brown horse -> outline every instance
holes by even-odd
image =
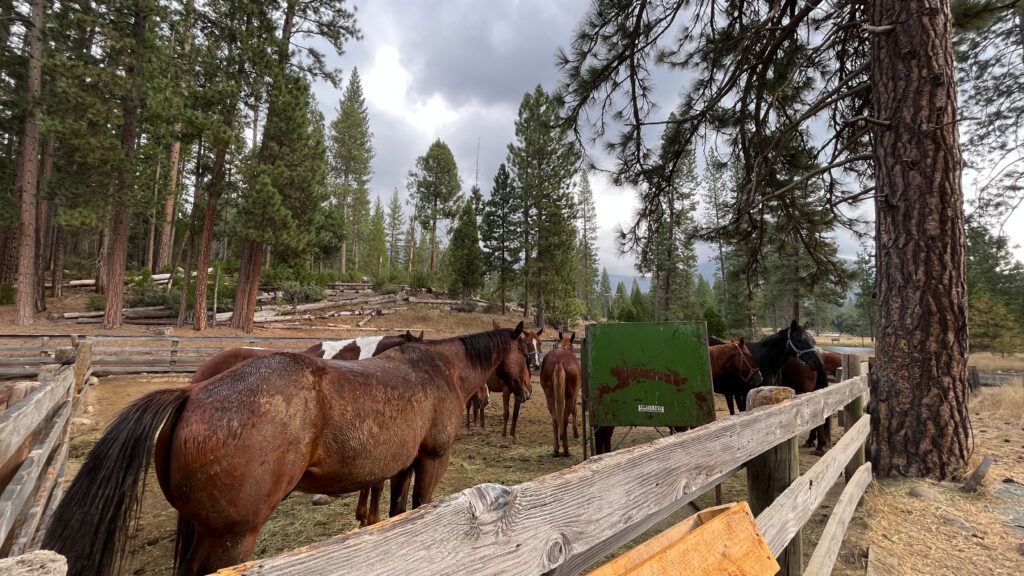
[[[743,337],[738,342],[734,341],[709,346],[709,354],[712,380],[717,379],[724,374],[729,373],[734,374],[743,382],[753,388],[761,385],[763,380],[761,372],[746,344]],[[611,451],[611,438],[615,427],[609,426],[600,426],[595,431],[595,450],[597,454],[603,454]],[[672,427],[676,433],[686,431],[690,427]]]
[[[477,423],[480,428],[485,428],[485,413],[484,409],[489,403],[490,392],[486,384],[482,384],[474,394],[468,400],[466,406],[466,425],[467,429],[471,428],[471,422]],[[472,421],[471,418],[471,409],[472,411]]]
[[[554,435],[553,456],[558,457],[560,441],[562,448],[562,456],[569,457],[567,434],[568,418],[573,415],[573,436],[578,439],[579,433],[575,418],[577,397],[580,386],[581,367],[573,352],[574,332],[567,336],[559,332],[559,342],[556,348],[548,353],[544,358],[541,369],[541,383],[546,397],[548,410],[551,416]]]
[[[339,360],[355,360],[369,358],[405,342],[422,341],[423,331],[417,338],[407,330],[405,334],[390,336],[348,339],[347,340],[318,342],[299,353],[311,357]],[[197,369],[190,381],[194,383],[205,381],[249,359],[279,352],[271,349],[247,347],[241,347],[224,350],[211,357]]]
[[[506,438],[508,434],[508,426],[510,418],[510,399],[515,396],[514,408],[511,417],[511,426],[512,444],[518,444],[517,425],[521,403],[526,401],[532,393],[532,385],[531,364],[536,360],[538,369],[541,346],[540,335],[544,329],[542,328],[535,332],[523,329],[523,340],[526,351],[523,359],[509,357],[487,381],[486,386],[492,392],[501,392],[503,405],[502,422],[502,438]],[[512,393],[518,389],[525,389],[529,393],[524,397]],[[492,329],[501,329],[497,322],[492,320]]]
[[[413,508],[428,503],[447,468],[466,400],[509,354],[521,355],[521,324],[515,329],[498,330],[431,342],[408,343],[361,362],[327,361],[288,352],[255,358],[212,379],[183,388],[155,391],[128,406],[115,420],[90,453],[58,507],[41,546],[66,556],[70,575],[110,575],[121,565],[132,520],[138,519],[141,489],[152,456],[162,492],[179,514],[175,561],[178,575],[204,574],[245,561],[251,555],[260,529],[286,494],[293,490],[341,495],[392,478],[402,484],[414,471]]]
[[[831,378],[837,379],[838,370],[842,364],[842,355],[838,353],[819,350],[819,355],[821,356],[825,369],[826,375]],[[843,375],[846,377],[849,375]]]

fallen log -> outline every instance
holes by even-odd
[[[398,301],[397,295],[383,295],[379,296],[366,298],[359,298],[337,301],[327,301],[298,305],[283,312],[283,314],[295,314],[295,313],[327,309],[336,307],[351,306],[357,304],[372,304]]]
[[[362,327],[371,320],[374,316],[375,315],[371,312],[372,313],[367,314],[363,319],[358,322],[357,323],[357,327]]]
[[[461,302],[460,300],[442,299],[435,299],[421,298],[409,296],[407,300],[411,303],[424,304],[447,305],[456,305]]]

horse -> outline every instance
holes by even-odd
[[[726,372],[737,375],[739,380],[747,384],[751,387],[756,387],[762,384],[762,376],[759,368],[746,345],[745,339],[741,338],[739,342],[733,341],[709,346],[709,354],[712,378],[714,382],[718,382]],[[595,453],[602,454],[611,451],[611,438],[615,427],[609,426],[600,426],[595,431]],[[672,427],[675,432],[685,432],[690,427]],[[709,336],[709,341],[722,342]],[[716,385],[715,392],[722,393]]]
[[[790,387],[798,394],[808,393],[824,388],[828,385],[826,364],[822,363],[815,371],[793,358],[788,358],[777,376],[777,385]],[[812,429],[804,445],[809,447],[817,445],[816,450],[819,454],[823,453],[831,441],[831,418],[827,418],[822,425]]]
[[[181,388],[159,390],[142,397],[121,412],[88,456],[56,510],[41,546],[66,557],[70,575],[110,575],[121,565],[133,520],[137,522],[146,472],[152,458],[162,493],[179,513],[174,566],[179,575],[205,574],[248,560],[260,529],[285,495],[292,491],[333,494],[346,493],[390,479],[404,481],[414,472],[413,508],[429,503],[448,465],[466,400],[509,354],[523,355],[520,324],[514,329],[496,330],[430,342],[408,342],[365,361],[329,361],[289,352],[257,357],[211,379]]]
[[[579,433],[575,418],[577,397],[580,386],[581,367],[573,351],[575,332],[568,336],[559,331],[559,341],[556,348],[552,350],[544,357],[541,368],[541,383],[546,397],[548,410],[551,416],[554,435],[553,456],[558,458],[560,440],[562,448],[562,456],[569,457],[569,448],[567,438],[567,424],[570,414],[573,418],[573,436],[578,439]]]
[[[485,413],[484,409],[489,403],[490,391],[485,383],[468,399],[466,406],[466,429],[471,428],[471,422],[477,423],[480,428],[485,428]],[[472,408],[472,421],[470,414]]]
[[[838,370],[842,364],[842,355],[835,352],[824,351],[819,349],[819,354],[822,359],[827,377],[838,379]]]
[[[511,419],[511,426],[512,444],[518,444],[517,428],[520,406],[526,399],[512,393],[517,389],[527,389],[532,395],[532,383],[531,364],[540,356],[541,344],[540,335],[543,331],[543,327],[535,332],[523,329],[523,339],[526,351],[522,362],[517,358],[507,358],[493,375],[487,380],[486,385],[491,392],[501,392],[503,405],[502,422],[502,438],[507,438],[510,415],[509,406],[511,397],[515,396],[515,401]],[[497,322],[492,319],[492,329],[501,329]],[[540,361],[536,360],[536,369],[540,368]]]
[[[372,357],[405,342],[422,341],[423,331],[417,338],[407,330],[403,335],[358,338],[336,341],[326,341],[317,343],[298,353],[308,356],[338,360],[357,360]],[[228,349],[217,353],[201,365],[192,376],[190,383],[198,383],[211,378],[249,359],[279,352],[271,349],[248,347]]]

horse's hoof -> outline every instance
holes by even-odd
[[[822,448],[816,448],[812,453],[818,456],[823,456],[826,454],[826,450]]]

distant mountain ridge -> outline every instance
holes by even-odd
[[[633,279],[637,279],[641,292],[650,292],[651,276],[643,277],[636,275],[611,274],[610,272],[609,277],[613,295],[617,285],[620,281],[624,283],[628,294],[632,286]],[[710,284],[714,284],[714,276],[716,269],[717,263],[713,261],[709,261],[698,264],[696,272],[704,277]]]

